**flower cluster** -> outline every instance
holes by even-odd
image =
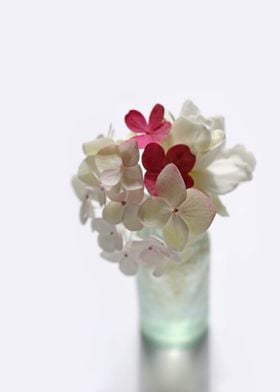
[[[80,216],[81,222],[85,223],[90,219],[92,223],[92,229],[98,233],[98,243],[102,250],[101,255],[107,260],[118,263],[120,270],[129,276],[135,274],[141,264],[151,268],[155,276],[160,276],[170,263],[179,263],[187,253],[188,244],[200,236],[208,229],[217,213],[224,216],[229,215],[219,197],[233,190],[242,182],[250,180],[255,167],[255,158],[243,146],[238,145],[230,149],[225,149],[224,119],[220,117],[204,118],[192,101],[186,101],[178,118],[171,123],[165,119],[164,107],[158,104],[153,107],[148,122],[140,112],[132,109],[125,117],[125,122],[131,133],[127,140],[115,141],[111,134],[96,139],[83,145],[85,158],[79,166],[77,175],[72,182],[74,190],[81,201]]]

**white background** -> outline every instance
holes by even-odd
[[[0,261],[0,392],[116,392],[149,392],[141,389],[141,366],[137,325],[137,305],[134,279],[122,276],[115,267],[99,258],[94,236],[88,227],[81,227],[78,222],[78,203],[70,188],[70,179],[82,157],[80,145],[106,131],[111,120],[121,136],[125,131],[123,116],[132,107],[148,112],[154,103],[160,102],[176,114],[186,97],[193,99],[206,115],[223,113],[226,118],[228,146],[242,142],[257,156],[258,165],[253,182],[243,185],[224,199],[231,215],[229,219],[216,218],[212,228],[212,257],[211,330],[209,354],[209,392],[258,392],[279,390],[279,339],[280,323],[279,312],[280,274],[279,227],[279,77],[279,9],[277,1],[147,1],[69,1],[6,1],[0,2],[0,132],[1,188],[0,221],[1,234]],[[206,392],[186,386],[181,391]]]

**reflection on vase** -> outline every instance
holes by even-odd
[[[139,392],[210,392],[209,383],[209,354],[210,350],[209,345],[209,336],[205,336],[203,340],[197,345],[191,348],[181,349],[168,349],[158,348],[150,344],[143,337],[141,342],[140,357],[139,388]]]

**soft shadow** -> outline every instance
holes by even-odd
[[[196,347],[185,349],[167,349],[154,347],[142,337],[140,352],[139,392],[210,392],[209,367],[210,345],[210,339],[208,334]]]

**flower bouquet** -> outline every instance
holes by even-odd
[[[113,140],[114,133],[111,126],[107,136],[100,136],[82,146],[85,157],[72,181],[74,189],[81,202],[80,219],[83,224],[90,220],[104,259],[116,263],[124,274],[131,275],[138,273],[138,285],[142,331],[147,338],[159,344],[170,345],[192,344],[201,338],[207,329],[209,246],[207,231],[217,213],[223,216],[229,215],[219,196],[234,190],[241,182],[250,180],[255,166],[255,158],[241,144],[229,149],[225,149],[224,118],[218,116],[206,118],[201,115],[199,109],[190,101],[186,101],[177,120],[158,103],[154,106],[147,120],[139,111],[131,110],[125,117],[125,123],[130,132],[126,140]]]

